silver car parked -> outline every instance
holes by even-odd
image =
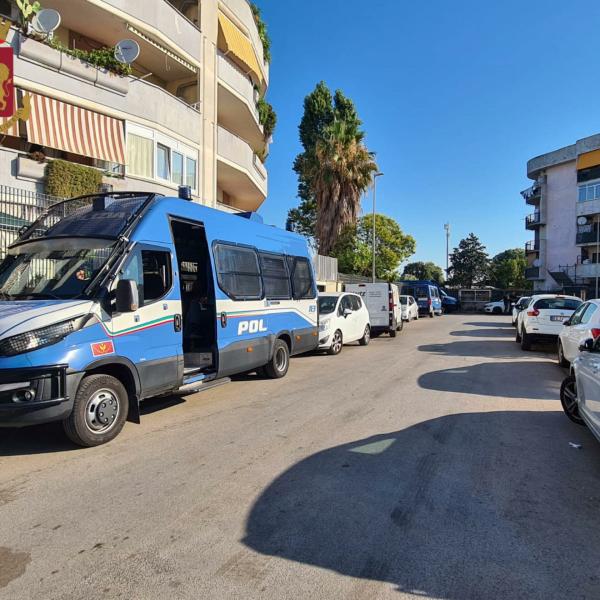
[[[582,425],[586,425],[600,442],[600,339],[593,339],[589,338],[579,346],[580,354],[572,361],[572,373],[562,383],[560,396],[563,409],[566,415],[574,422]]]

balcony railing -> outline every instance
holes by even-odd
[[[526,216],[525,221],[525,225],[527,229],[532,229],[541,224],[541,216],[540,212],[536,212]]]
[[[587,225],[581,225],[577,227],[576,240],[576,244],[580,244],[597,243],[599,234],[598,228],[593,226],[591,223]]]
[[[520,193],[528,204],[536,204],[540,200],[541,196],[541,187],[537,182],[530,187]]]
[[[525,278],[528,279],[538,279],[540,276],[540,267],[532,266],[534,267],[529,267],[525,269]]]
[[[527,242],[525,245],[525,251],[528,252],[534,252],[539,251],[539,240],[534,240]]]
[[[218,75],[221,80],[243,97],[249,109],[258,123],[259,119],[258,109],[256,105],[258,98],[258,93],[254,88],[252,81],[243,71],[224,56],[220,51],[217,58]]]

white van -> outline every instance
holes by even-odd
[[[363,298],[369,312],[372,335],[388,332],[391,337],[395,337],[397,332],[403,329],[403,323],[401,311],[399,288],[396,284],[390,283],[361,283],[357,284],[345,284],[345,290],[359,295]]]

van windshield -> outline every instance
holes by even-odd
[[[113,246],[111,242],[103,239],[85,238],[63,238],[57,239],[47,238],[27,242],[9,250],[8,254],[0,266],[0,297],[4,300],[39,299],[73,299],[85,296],[86,289],[110,256]]]
[[[330,314],[334,312],[337,304],[338,297],[334,296],[320,296],[318,299],[318,306],[320,314]]]

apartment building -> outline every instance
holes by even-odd
[[[597,295],[596,283],[600,270],[600,133],[582,139],[571,145],[531,159],[527,164],[527,176],[534,181],[533,185],[521,193],[526,203],[533,207],[533,212],[525,218],[525,228],[534,234],[525,247],[528,264],[525,277],[533,282],[534,291],[562,290],[582,293],[589,297]]]
[[[103,181],[117,190],[147,190],[173,195],[181,184],[190,185],[195,201],[228,211],[256,211],[267,196],[268,176],[263,161],[269,147],[256,104],[268,88],[269,69],[251,6],[246,0],[42,0],[42,7],[58,10],[62,21],[51,40],[23,34],[15,25],[6,40],[14,49],[14,80],[18,106],[25,94],[31,97],[31,113],[29,119],[14,126],[0,140],[0,184],[23,192],[43,193],[46,162],[58,158],[100,169],[104,174]],[[130,75],[123,76],[95,66],[60,49],[65,48],[94,52],[130,38],[141,48]],[[18,23],[19,10],[13,0],[0,0],[0,15]]]

